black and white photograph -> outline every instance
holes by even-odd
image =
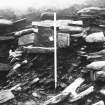
[[[0,0],[0,105],[105,105],[105,0]]]

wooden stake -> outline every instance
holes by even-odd
[[[56,13],[54,11],[54,73],[55,85],[55,90],[57,86],[57,37],[56,33],[57,35],[56,28]]]

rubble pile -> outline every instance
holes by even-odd
[[[17,47],[9,51],[9,60],[11,68],[7,74],[5,84],[0,86],[0,103],[3,105],[53,105],[58,104],[63,105],[67,104],[76,105],[84,104],[85,105],[104,105],[105,101],[105,84],[104,86],[105,80],[105,42],[104,23],[98,24],[94,24],[92,16],[94,15],[94,20],[99,20],[103,19],[104,15],[101,11],[104,12],[104,9],[94,8],[87,8],[86,10],[84,9],[78,12],[79,18],[83,21],[83,25],[79,26],[81,30],[78,30],[73,27],[74,23],[72,25],[73,28],[69,28],[70,22],[67,27],[59,28],[59,24],[57,28],[58,41],[57,44],[58,44],[57,55],[58,62],[57,67],[58,74],[57,75],[58,81],[56,90],[54,87],[54,63],[53,32],[53,28],[50,26],[47,27],[43,25],[42,26],[37,24],[37,28],[39,29],[40,33],[37,32],[36,27],[22,30],[14,33],[15,38],[19,38],[21,35],[30,34],[34,33],[35,37],[34,39],[35,43],[31,42],[26,45],[23,45],[22,40],[20,40],[21,44]],[[24,40],[25,44],[28,41]]]

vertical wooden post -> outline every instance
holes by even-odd
[[[57,38],[56,25],[56,13],[54,11],[54,74],[55,84],[55,88],[57,88]]]

